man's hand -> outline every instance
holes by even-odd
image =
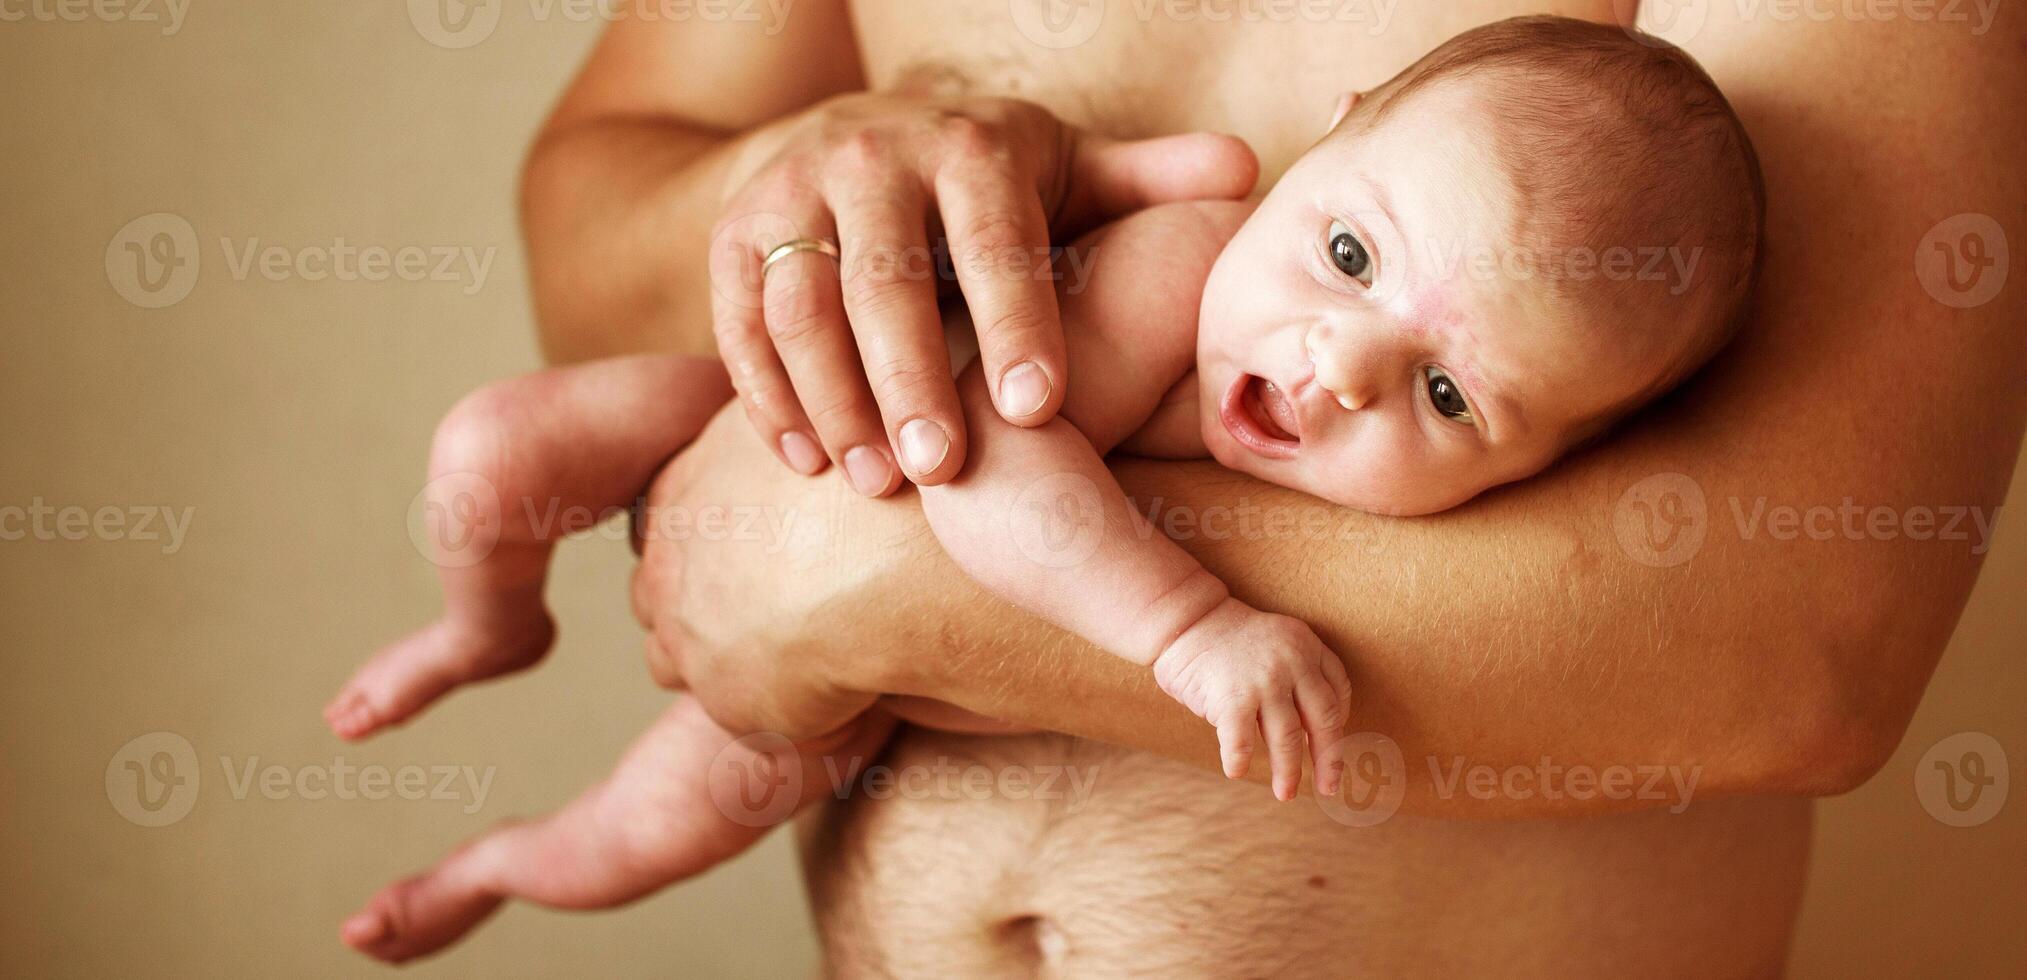
[[[966,435],[939,314],[933,243],[942,238],[978,332],[981,358],[996,411],[1016,426],[1038,425],[1055,416],[1069,382],[1048,246],[1105,220],[1165,201],[1242,197],[1253,187],[1258,163],[1238,139],[1202,133],[1126,143],[1076,131],[1033,103],[1003,98],[934,99],[854,94],[828,99],[778,127],[762,163],[733,169],[730,201],[715,226],[710,260],[714,335],[751,422],[785,464],[808,475],[835,461],[860,494],[883,497],[906,478],[924,486],[944,483],[960,472],[966,453]],[[835,244],[836,257],[814,248],[770,254],[797,240]]]
[[[717,722],[738,735],[770,730],[799,741],[837,730],[871,706],[875,695],[847,689],[844,659],[868,644],[847,631],[866,617],[849,615],[851,587],[890,576],[893,564],[937,555],[912,502],[861,502],[835,481],[787,481],[732,411],[724,411],[655,479],[634,524],[641,557],[631,590],[636,618],[649,633],[645,654],[651,674],[663,687],[691,689]],[[901,538],[882,548],[848,547],[848,542],[895,533],[885,522],[900,524]]]

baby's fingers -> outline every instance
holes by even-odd
[[[1333,797],[1339,792],[1342,763],[1336,756],[1348,719],[1349,710],[1348,685],[1342,666],[1335,657],[1325,655],[1321,671],[1299,681],[1296,690],[1297,705],[1309,738],[1316,789],[1319,794]]]
[[[1302,769],[1302,757],[1306,738],[1300,716],[1291,698],[1285,695],[1269,701],[1261,707],[1260,717],[1273,767],[1272,784],[1275,797],[1284,802],[1293,800],[1298,790]]]
[[[1232,779],[1242,779],[1248,770],[1254,750],[1254,736],[1257,729],[1257,717],[1254,711],[1228,708],[1221,712],[1213,711],[1220,742],[1222,763],[1225,775]]]

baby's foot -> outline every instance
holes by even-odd
[[[389,963],[399,963],[437,951],[464,935],[499,908],[505,898],[482,882],[468,877],[474,863],[463,855],[471,844],[446,859],[436,868],[385,887],[340,926],[341,941],[356,950]]]
[[[745,850],[799,805],[824,790],[829,768],[807,747],[800,756],[785,740],[738,740],[713,722],[694,699],[683,698],[663,714],[628,750],[612,775],[558,812],[540,820],[504,825],[465,845],[430,870],[386,887],[341,926],[341,937],[350,946],[384,961],[399,962],[433,952],[463,936],[511,896],[558,908],[593,909],[626,903],[703,871]],[[788,797],[759,820],[737,788],[714,797],[712,786],[757,770],[774,778],[762,790]],[[869,717],[825,744],[826,755],[871,754],[892,725]],[[848,759],[837,765],[848,772],[854,764]]]
[[[324,717],[335,734],[347,740],[359,740],[383,728],[403,722],[453,688],[524,669],[538,662],[551,647],[555,636],[554,624],[545,611],[536,610],[534,615],[510,626],[487,629],[446,617],[383,648],[353,676],[324,709]]]
[[[1318,793],[1333,797],[1339,790],[1342,760],[1334,758],[1349,711],[1350,685],[1342,663],[1302,621],[1263,612],[1229,598],[1178,637],[1154,662],[1155,678],[1165,692],[1217,727],[1225,773],[1236,780],[1249,769],[1255,734],[1264,733],[1272,765],[1272,787],[1278,800],[1293,800],[1300,783],[1304,742],[1308,742]]]

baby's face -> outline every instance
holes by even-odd
[[[1296,162],[1224,249],[1206,284],[1199,325],[1198,365],[1204,439],[1222,465],[1356,509],[1389,514],[1426,514],[1456,506],[1490,487],[1529,476],[1550,463],[1583,424],[1636,393],[1664,369],[1662,352],[1620,350],[1555,296],[1551,286],[1487,268],[1484,258],[1508,255],[1519,208],[1515,190],[1488,146],[1495,104],[1462,83],[1441,83],[1411,96],[1374,129],[1332,135]]]

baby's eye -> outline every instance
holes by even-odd
[[[1328,228],[1328,249],[1332,262],[1341,272],[1368,287],[1372,286],[1374,272],[1372,257],[1366,248],[1344,223],[1333,221]]]
[[[1425,380],[1430,401],[1438,413],[1449,419],[1468,425],[1475,424],[1475,417],[1459,386],[1442,368],[1432,365],[1424,369]]]

